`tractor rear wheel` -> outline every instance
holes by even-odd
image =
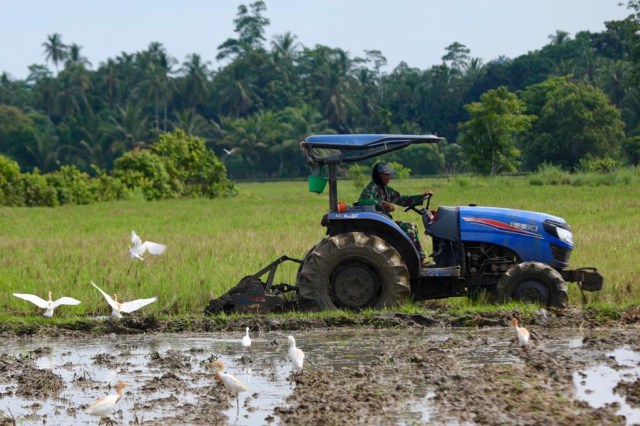
[[[549,307],[566,308],[568,303],[568,290],[565,282],[559,272],[544,263],[536,262],[524,262],[511,267],[500,279],[497,285],[497,289],[499,300],[506,302],[512,300],[522,301],[536,303]]]
[[[307,255],[298,275],[299,296],[304,299],[315,301],[319,308],[328,310],[339,309],[347,309],[356,310],[368,308],[381,308],[391,306],[410,296],[409,273],[404,261],[397,250],[379,237],[358,232],[340,234],[324,239]]]

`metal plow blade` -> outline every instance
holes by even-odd
[[[296,301],[286,301],[282,294],[293,291],[297,291],[297,287],[286,283],[272,284],[278,266],[285,261],[291,261],[302,264],[303,260],[282,256],[256,273],[242,278],[238,284],[219,298],[211,300],[203,313],[210,315],[221,313],[238,313],[249,312],[253,313],[280,312],[291,310],[297,306]],[[266,283],[259,278],[269,272]]]

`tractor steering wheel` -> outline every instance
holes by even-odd
[[[433,193],[432,192],[428,192],[421,197],[419,201],[415,202],[408,206],[403,210],[406,212],[412,210],[421,215],[422,215],[426,214],[429,210],[430,201],[433,195]],[[422,204],[426,199],[427,203],[425,207],[419,210],[416,207]]]

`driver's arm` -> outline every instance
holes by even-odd
[[[396,191],[388,187],[386,188],[391,189],[391,191],[388,198],[391,203],[405,207],[416,204],[420,203],[423,198],[423,194],[411,195],[402,195]]]

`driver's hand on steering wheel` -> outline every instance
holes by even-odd
[[[422,194],[422,198],[432,197],[433,196],[433,192],[430,190],[427,191]]]
[[[382,204],[385,209],[389,212],[394,211],[395,209],[394,205],[386,201],[382,201]]]

